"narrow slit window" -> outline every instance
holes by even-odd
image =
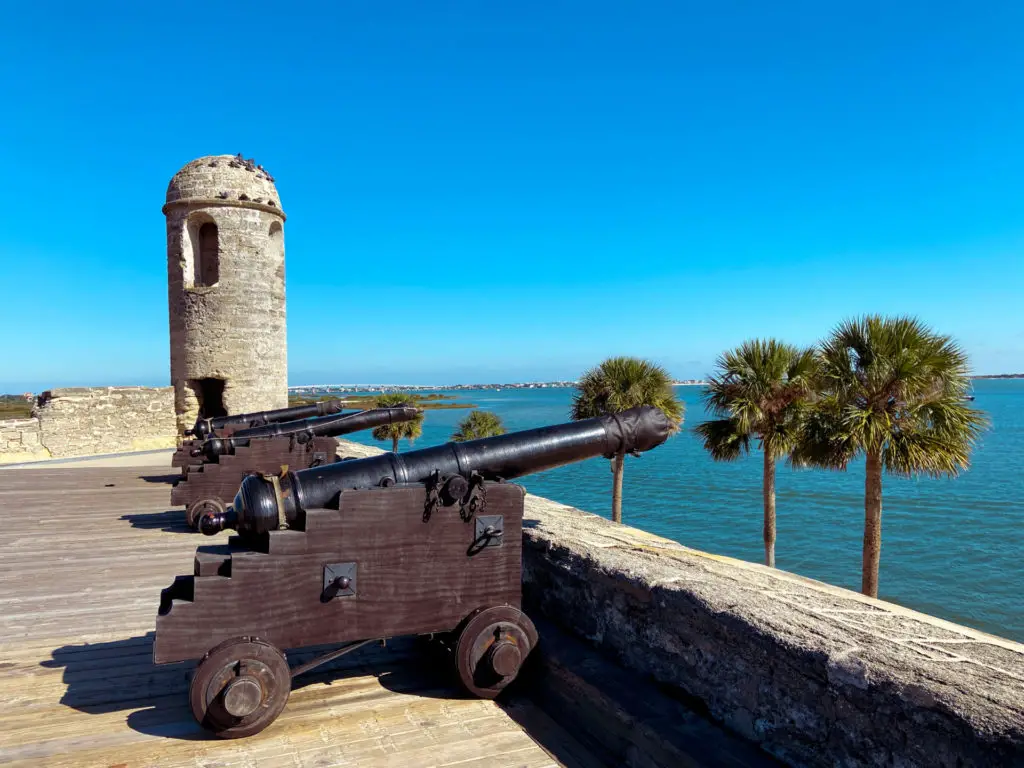
[[[206,287],[215,285],[219,280],[219,246],[217,226],[210,221],[201,225],[198,232],[198,252],[195,261],[195,276],[194,285],[198,287]]]

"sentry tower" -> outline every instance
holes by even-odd
[[[202,157],[185,165],[171,180],[163,209],[167,223],[168,279],[171,373],[179,431],[191,426],[198,415],[206,417],[287,407],[287,356],[283,225],[285,218],[273,179],[263,167],[236,155]]]

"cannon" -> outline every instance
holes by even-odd
[[[334,437],[387,424],[412,420],[422,412],[412,406],[376,409],[265,425],[236,431],[229,437],[213,437],[193,446],[190,451],[199,463],[182,467],[182,474],[171,489],[172,506],[184,505],[186,522],[192,528],[206,512],[222,513],[238,488],[245,474],[251,472],[279,472],[283,465],[299,469],[317,466],[336,461],[337,442]]]
[[[204,439],[227,427],[244,428],[251,428],[273,423],[294,421],[310,417],[325,416],[339,413],[344,409],[342,400],[333,399],[280,409],[204,419],[198,419],[192,429],[184,431],[186,436],[193,436],[199,439]]]
[[[194,463],[194,455],[191,451],[209,437],[226,437],[237,431],[273,423],[341,413],[343,409],[343,401],[335,399],[279,409],[212,418],[199,418],[191,429],[185,430],[184,435],[195,439],[184,441],[172,457],[172,467],[182,467]]]
[[[295,677],[374,640],[403,636],[434,636],[447,651],[458,680],[471,695],[493,699],[512,682],[539,639],[533,623],[521,609],[523,487],[506,481],[591,457],[650,450],[663,442],[676,426],[656,408],[637,408],[615,415],[409,452],[347,461],[273,475],[245,477],[230,509],[205,515],[200,528],[209,535],[232,528],[227,545],[198,547],[191,576],[179,576],[160,596],[153,653],[156,665],[200,658],[190,684],[189,703],[198,723],[222,738],[244,737],[265,729],[284,709]],[[292,666],[285,651],[320,645],[340,645],[304,663]]]

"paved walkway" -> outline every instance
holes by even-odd
[[[109,454],[93,456],[52,459],[13,464],[0,464],[0,470],[51,470],[58,467],[65,468],[126,467],[165,467],[170,471],[170,458],[174,452],[172,448],[159,450],[131,453]]]

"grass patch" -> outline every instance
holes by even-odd
[[[27,419],[31,417],[31,413],[33,406],[33,402],[27,400],[20,395],[0,395],[0,420],[23,419]]]

